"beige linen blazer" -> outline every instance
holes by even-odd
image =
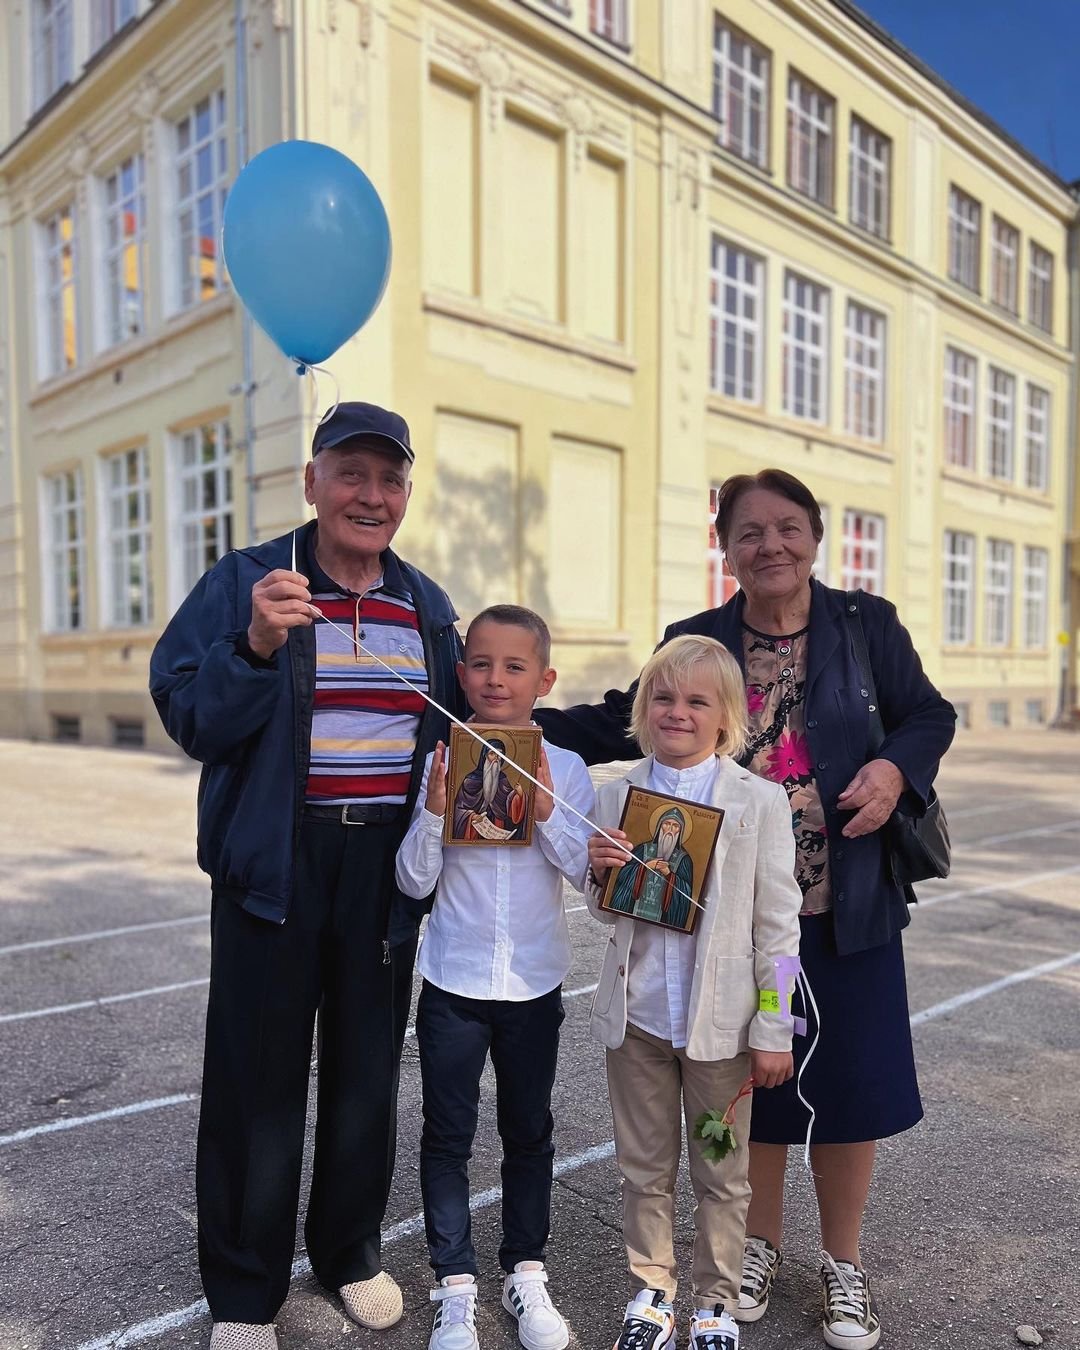
[[[759,1011],[759,991],[778,988],[772,958],[799,953],[801,893],[794,878],[795,848],[788,797],[782,786],[751,774],[723,755],[711,805],[725,811],[703,898],[705,907],[698,920],[694,967],[687,1021],[687,1056],[702,1061],[728,1059],[749,1048],[781,1052],[791,1049],[793,1023],[788,1015]],[[591,1034],[606,1047],[618,1048],[624,1040],[627,1020],[627,974],[632,943],[641,921],[600,911],[598,904],[601,892],[590,876],[585,897],[594,916],[612,927],[591,1012]],[[652,757],[635,766],[624,779],[603,785],[598,792],[596,821],[606,829],[617,827],[629,787],[647,788]]]

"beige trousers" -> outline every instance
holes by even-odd
[[[606,1052],[608,1086],[613,1115],[616,1156],[622,1177],[623,1231],[633,1288],[660,1289],[670,1301],[678,1285],[674,1249],[675,1187],[682,1150],[682,1115],[685,1111],[692,1185],[695,1196],[692,1283],[696,1307],[737,1306],[741,1277],[744,1235],[750,1192],[747,1176],[751,1096],[739,1102],[734,1122],[738,1149],[719,1162],[704,1160],[701,1142],[692,1138],[694,1122],[706,1110],[724,1111],[750,1073],[747,1052],[732,1059],[705,1062],[690,1060],[682,1050],[630,1024],[622,1047]]]

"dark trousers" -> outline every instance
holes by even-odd
[[[415,942],[393,949],[387,962],[383,943],[399,828],[304,819],[298,850],[295,892],[287,919],[279,926],[246,914],[228,897],[213,897],[211,971],[197,1161],[200,1274],[214,1321],[270,1323],[287,1296],[294,1253],[314,1024],[319,1019],[317,1125],[305,1238],[314,1273],[328,1289],[373,1276],[381,1269],[380,1230],[390,1187],[395,1153],[398,1071],[409,1006]]]
[[[471,1234],[468,1169],[478,1118],[481,1076],[489,1052],[496,1078],[497,1125],[502,1144],[503,1239],[499,1254],[500,1266],[509,1273],[520,1260],[543,1260],[549,1229],[553,1154],[551,1100],[563,1012],[560,987],[536,999],[518,1002],[471,999],[455,995],[425,981],[420,995],[416,1024],[423,1085],[423,1124],[420,1160],[420,1174],[430,1261],[438,1279],[455,1274],[478,1274]]]

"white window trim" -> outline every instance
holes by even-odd
[[[223,503],[223,490],[226,479],[226,470],[235,468],[227,420],[219,417],[171,434],[169,452],[169,536],[172,544],[168,582],[170,603],[173,610],[182,602],[202,573],[193,574],[189,579],[187,526],[196,524],[211,514],[217,518],[219,534],[231,535],[235,542],[236,512],[235,481],[227,502]],[[211,467],[217,476],[218,504],[211,512],[198,509],[187,511],[184,507],[184,484],[187,477],[197,478]],[[183,461],[185,437],[193,435],[200,444],[204,429],[212,427],[218,440],[218,454],[212,465],[197,464],[185,468]],[[230,519],[230,528],[226,531],[221,523],[227,515]]]
[[[719,486],[712,486],[709,495],[709,514],[708,518],[706,560],[707,573],[706,608],[717,608],[735,595],[739,588],[739,583],[730,569],[726,570],[726,556],[717,539],[715,527],[719,490]],[[730,582],[730,586],[725,585],[725,581]]]
[[[830,585],[831,570],[830,565],[830,508],[828,504],[819,502],[823,531],[811,569],[811,575],[824,585]]]
[[[51,11],[47,21],[42,12],[43,0],[29,0],[30,24],[32,107],[34,112],[46,105],[56,93],[74,78],[74,0],[52,0]],[[51,45],[46,48],[47,36]]]
[[[630,0],[589,0],[589,30],[593,35],[624,49],[630,49],[630,21],[629,8]],[[594,11],[603,11],[594,15]]]
[[[957,467],[974,471],[977,465],[977,423],[978,363],[975,357],[959,348],[949,345],[945,351],[944,402],[945,425],[944,438],[944,461],[947,467]],[[964,457],[961,461],[953,456],[953,429],[961,431],[964,444]],[[963,374],[959,372],[957,364],[950,359],[957,358],[967,366]]]
[[[818,424],[826,424],[829,414],[830,293],[827,288],[790,269],[785,272],[782,306],[783,325],[782,348],[783,410],[790,416]],[[802,409],[796,406],[796,372],[801,359],[805,377]],[[817,362],[818,404],[814,405],[807,388]],[[809,338],[800,339],[795,336],[795,327],[801,321],[809,332]],[[810,308],[798,299],[800,287],[805,288],[804,299],[810,301]]]
[[[882,515],[853,508],[846,508],[843,517],[841,585],[845,591],[859,588],[875,594],[882,594],[884,589],[885,545],[885,519]],[[857,548],[863,552],[863,561],[857,567],[851,558]],[[862,522],[862,529],[858,536],[855,532],[857,522]]]
[[[943,544],[943,641],[945,646],[971,646],[974,640],[975,564],[975,535],[963,531],[945,530]],[[954,624],[954,615],[960,621]]]
[[[79,221],[76,203],[73,198],[37,222],[40,298],[38,360],[39,379],[44,381],[66,373],[79,365],[81,355],[79,328],[80,316],[79,293]],[[74,328],[74,360],[72,366],[67,366],[64,348],[63,297],[69,287],[72,295]],[[66,247],[60,235],[61,223],[66,214],[71,220],[71,277],[66,283],[63,278],[63,254]],[[50,243],[50,232],[55,224],[58,244]]]
[[[1049,492],[1050,457],[1051,396],[1049,390],[1027,381],[1025,403],[1025,436],[1024,483],[1027,488],[1044,493]],[[1036,394],[1042,402],[1041,410],[1034,405]]]
[[[948,207],[948,277],[976,294],[981,292],[981,203],[955,185],[950,185]]]
[[[147,325],[148,249],[147,180],[146,158],[140,147],[121,157],[109,170],[99,176],[97,221],[100,244],[99,250],[100,286],[97,329],[99,350],[107,350],[145,332]],[[136,301],[137,325],[132,332],[116,333],[113,323],[115,303],[123,325],[126,291],[124,287],[124,256],[129,247],[136,248],[139,288]],[[124,168],[130,163],[134,169],[136,184],[133,198],[120,196],[119,184]],[[129,240],[123,233],[124,202],[135,203],[135,233]],[[117,243],[111,245],[108,236],[113,215],[121,216]],[[116,203],[110,206],[108,198],[109,182],[117,178],[118,194]],[[110,269],[114,258],[117,265],[116,281],[119,292],[114,297]]]
[[[985,643],[987,647],[1006,648],[1012,645],[1013,615],[1013,577],[1015,562],[1013,544],[1009,541],[988,537],[985,547],[985,566],[983,587],[985,603]]]
[[[849,136],[849,219],[852,224],[879,238],[889,239],[891,216],[891,140],[859,117],[852,115]],[[861,197],[865,205],[860,206]]]
[[[1053,333],[1053,288],[1054,254],[1030,240],[1029,255],[1029,321],[1043,332]]]
[[[709,316],[711,337],[710,368],[710,386],[713,393],[745,403],[759,405],[763,397],[765,285],[765,263],[762,258],[731,243],[717,234],[712,237]],[[733,329],[736,352],[736,369],[734,390],[725,389],[725,363],[726,331],[729,326]],[[729,257],[735,258],[737,276],[729,276],[725,265]],[[734,294],[735,312],[727,311],[726,302],[729,292]],[[749,317],[744,313],[748,304],[753,308],[753,316]],[[748,345],[753,345],[752,355],[748,354]]]
[[[92,55],[107,43],[133,19],[139,15],[139,0],[93,0],[90,28],[90,50]]]
[[[845,432],[864,440],[880,443],[884,439],[885,402],[886,316],[849,298],[845,311],[844,373],[845,383]]]
[[[787,99],[787,183],[793,190],[827,208],[833,207],[835,193],[836,101],[812,82],[789,69]],[[805,92],[808,96],[809,108],[800,107],[799,95]],[[805,149],[805,174],[802,173],[803,157],[797,150]]]
[[[42,609],[45,631],[49,633],[84,632],[88,627],[87,551],[86,546],[86,501],[85,482],[81,464],[42,475],[39,498],[42,566]],[[75,557],[79,603],[79,623],[72,623],[69,603],[58,604],[59,566],[66,576],[72,549]],[[74,480],[75,496],[73,501],[57,503],[53,500],[54,484],[69,479]],[[66,517],[73,512],[76,524],[75,539],[61,538],[57,532],[57,522]]]
[[[768,51],[731,26],[717,14],[714,20],[713,51],[713,112],[721,124],[717,139],[724,149],[761,168],[768,167],[769,143],[771,57]],[[732,132],[733,119],[726,115],[734,103],[740,103],[742,112],[742,134],[737,139]],[[753,112],[757,113],[760,136],[758,144],[752,136]],[[763,65],[762,74],[753,72],[752,63],[755,55]],[[741,85],[741,95],[733,91],[732,84],[736,76]],[[740,61],[733,56],[733,48],[739,48]]]
[[[171,152],[169,156],[170,207],[166,246],[169,312],[176,313],[196,308],[203,302],[198,290],[201,283],[196,271],[190,294],[185,296],[185,289],[190,279],[192,248],[197,248],[198,230],[196,207],[200,196],[210,195],[213,215],[212,237],[215,248],[215,295],[220,295],[225,289],[226,279],[220,239],[224,201],[229,181],[229,109],[225,88],[220,83],[193,99],[169,117],[168,130]],[[194,161],[198,147],[208,141],[212,148],[213,177],[211,186],[182,197],[180,191],[181,164],[186,158]],[[198,106],[206,100],[211,110],[211,129],[209,137],[200,142],[195,139],[195,119]],[[192,119],[192,138],[185,152],[179,149],[180,125],[188,118]],[[186,209],[192,212],[192,227],[188,253],[184,253],[184,230],[180,221]],[[216,121],[219,99],[222,107],[221,122]],[[219,165],[222,148],[225,156],[224,169]],[[192,173],[192,187],[196,183]]]
[[[1012,315],[1018,314],[1019,290],[1020,235],[1018,230],[995,213],[991,219],[991,302]],[[1005,285],[1000,284],[1003,277]]]
[[[1012,483],[1015,479],[1016,411],[1016,376],[996,366],[989,366],[987,380],[986,439],[986,476],[995,481]]]
[[[153,623],[154,614],[152,535],[152,484],[149,451],[145,444],[101,457],[98,464],[100,588],[99,602],[103,628],[143,628]],[[126,591],[127,579],[116,572],[115,544],[121,540],[124,567],[131,556],[127,544],[133,538],[139,543],[136,552],[141,579],[142,617],[132,618],[130,600],[123,606],[127,612],[121,615],[117,600]],[[124,480],[118,487],[111,482],[111,466],[118,462],[126,462],[130,455],[136,455],[137,475],[134,484]],[[117,527],[112,521],[112,507],[115,500],[124,505],[123,523]],[[137,519],[134,525],[129,523],[126,507],[133,496],[137,502]]]
[[[1050,579],[1049,550],[1041,547],[1025,545],[1023,549],[1022,597],[1023,605],[1023,640],[1025,649],[1032,650],[1047,649],[1049,641],[1049,583]]]

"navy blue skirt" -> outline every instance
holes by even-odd
[[[821,1037],[802,1079],[802,1094],[817,1111],[811,1143],[850,1143],[880,1139],[905,1131],[923,1116],[913,1055],[902,944],[899,932],[888,944],[846,956],[836,954],[831,914],[802,916],[800,958],[820,1013]],[[796,1095],[794,1077],[781,1087],[754,1091],[750,1139],[763,1143],[802,1144],[810,1116]],[[814,1036],[813,1013],[803,1010],[801,990],[794,998],[794,1012],[808,1018],[808,1036],[793,1039],[796,1075]]]

